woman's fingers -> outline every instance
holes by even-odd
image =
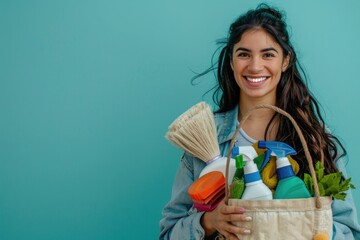
[[[241,207],[233,206],[224,205],[221,207],[221,211],[223,214],[227,214],[240,213],[240,214],[245,212],[245,209]]]
[[[232,206],[228,206],[224,205],[221,209],[221,213],[222,213],[225,219],[223,220],[230,222],[238,222],[236,221],[247,222],[252,221],[252,218],[249,216],[245,214],[244,215],[245,210],[244,208]]]
[[[218,206],[213,212],[209,212],[205,214],[202,223],[204,227],[211,226],[219,232],[228,239],[238,240],[237,235],[246,234],[250,234],[250,229],[248,229],[234,225],[233,223],[238,222],[247,222],[252,220],[250,216],[244,214],[245,209],[240,207],[234,206],[229,206],[222,202]],[[204,224],[208,222],[211,224]]]
[[[229,215],[224,215],[225,221],[230,222],[248,222],[252,221],[252,220],[251,216],[250,216],[243,214],[227,214]]]
[[[223,230],[221,231],[219,231],[222,235],[226,237],[226,239],[231,239],[238,240],[237,234],[241,234],[239,235],[245,234],[249,234],[252,232],[249,229],[238,227],[229,223],[221,229]]]
[[[226,226],[226,231],[231,233],[238,234],[250,234],[250,229],[239,227],[234,225],[230,223],[229,223],[227,227]]]

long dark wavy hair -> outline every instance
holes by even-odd
[[[290,41],[286,23],[282,12],[265,4],[260,4],[257,8],[242,15],[231,24],[227,38],[218,42],[223,46],[221,49],[217,63],[214,63],[210,68],[194,77],[193,80],[212,71],[217,71],[217,79],[218,83],[213,94],[213,99],[219,108],[216,112],[225,112],[234,108],[238,105],[240,97],[240,90],[238,85],[235,80],[233,71],[230,64],[234,45],[240,41],[243,33],[250,29],[263,29],[274,38],[275,41],[282,47],[284,57],[290,55],[290,61],[288,67],[282,74],[276,92],[276,105],[290,114],[296,121],[301,128],[307,142],[311,155],[315,161],[320,160],[323,153],[326,174],[337,171],[335,162],[338,158],[338,148],[342,148],[342,155],[347,154],[339,140],[327,130],[318,103],[306,86],[306,75],[303,69],[300,65],[293,47]],[[278,116],[279,118],[279,126],[276,138],[279,141],[285,142],[298,150],[298,154],[294,157],[298,162],[300,166],[299,176],[303,177],[304,172],[309,172],[308,166],[299,137],[291,123],[287,118],[275,114],[269,123],[266,131],[264,137],[266,139],[267,132],[272,121]]]

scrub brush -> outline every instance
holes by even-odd
[[[192,107],[182,114],[169,126],[168,131],[165,137],[171,142],[177,146],[185,150],[185,151],[207,163],[205,167],[201,172],[199,176],[200,177],[212,171],[221,171],[225,177],[226,175],[226,157],[221,157],[219,147],[214,115],[209,105],[204,102],[200,102]],[[229,176],[228,180],[230,185],[236,169],[235,164],[235,160],[231,158]]]
[[[213,113],[209,105],[204,102],[200,102],[189,109],[178,117],[169,127],[166,137],[169,141],[205,162],[207,162],[220,156],[220,152],[217,137],[217,133]]]

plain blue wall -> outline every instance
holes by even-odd
[[[180,114],[194,104],[202,100],[210,101],[211,95],[202,95],[214,85],[213,74],[206,75],[195,87],[190,84],[190,78],[209,66],[211,56],[216,48],[215,40],[226,36],[229,24],[242,12],[257,5],[257,1],[167,1],[65,0],[59,1],[37,0],[31,1],[1,0],[0,7],[0,240],[31,239],[157,239],[162,208],[170,198],[172,181],[182,153],[164,138],[168,125]],[[359,121],[359,82],[360,30],[359,1],[295,1],[275,1],[274,5],[286,11],[292,39],[300,58],[309,76],[311,88],[323,106],[328,124],[343,141],[349,153],[348,170],[355,184],[360,188],[358,149]],[[360,203],[359,190],[354,190],[354,198]]]

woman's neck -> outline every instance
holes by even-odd
[[[239,117],[241,117],[247,112],[253,108],[257,105],[263,104],[276,105],[276,98],[275,96],[260,98],[250,98],[245,96],[239,95],[241,96],[239,100]],[[273,115],[273,111],[269,109],[260,109],[254,112],[253,112],[249,118],[254,119],[266,119],[270,120],[271,119]]]
[[[265,136],[266,129],[274,115],[273,110],[269,109],[258,109],[251,114],[243,125],[242,127],[245,132],[251,137],[258,140],[263,140]],[[239,102],[238,117],[239,123],[243,116],[251,109],[257,105],[261,104],[265,104],[276,105],[276,99],[253,99],[241,98]],[[271,123],[268,129],[266,136],[266,140],[275,140],[277,131],[278,121],[276,117]]]

